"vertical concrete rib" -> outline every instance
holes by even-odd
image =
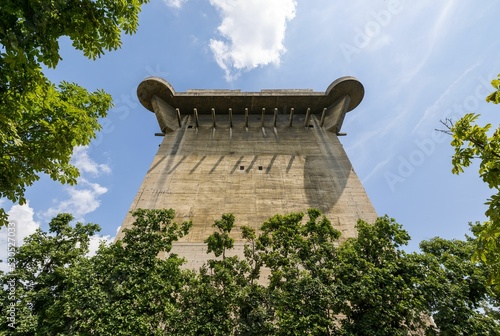
[[[198,128],[199,126],[199,120],[197,108],[195,108],[193,109],[195,120],[195,127]]]
[[[311,109],[309,108],[307,108],[306,116],[305,119],[304,123],[304,127],[308,127],[309,126],[309,122],[311,113]]]
[[[216,124],[215,109],[213,108],[211,109],[212,123],[212,128],[215,129],[216,129]]]
[[[324,108],[322,112],[320,124],[321,128],[322,127],[324,126],[325,116],[326,116],[327,108]]]

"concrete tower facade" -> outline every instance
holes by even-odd
[[[336,80],[323,92],[308,90],[263,90],[259,92],[241,92],[237,90],[191,90],[176,93],[168,82],[158,77],[150,77],[141,82],[137,91],[139,99],[143,106],[156,115],[163,139],[157,153],[131,206],[130,211],[140,208],[174,208],[177,221],[192,220],[193,227],[189,235],[176,245],[176,252],[187,257],[193,267],[206,258],[202,241],[213,232],[212,223],[224,213],[234,213],[237,226],[246,225],[257,228],[268,218],[276,213],[304,212],[309,208],[319,208],[342,233],[344,238],[356,235],[354,225],[359,218],[372,221],[377,215],[339,140],[344,116],[361,102],[365,91],[362,84],[353,77],[343,77]],[[121,239],[123,229],[131,225],[133,218],[128,214],[117,237]],[[233,233],[236,240],[241,237],[236,228]]]

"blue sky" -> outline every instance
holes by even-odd
[[[69,40],[61,38],[62,60],[56,70],[46,71],[53,82],[64,80],[77,82],[90,90],[101,88],[113,95],[115,106],[102,122],[103,130],[89,147],[75,149],[74,162],[83,172],[77,187],[62,186],[44,177],[26,192],[30,203],[21,207],[2,201],[12,218],[23,224],[18,233],[21,238],[40,227],[46,228],[48,220],[59,211],[72,212],[78,220],[101,224],[103,238],[111,240],[126,214],[162,139],[153,135],[158,129],[156,118],[139,104],[135,92],[140,80],[153,75],[164,77],[179,92],[194,88],[240,89],[244,91],[278,88],[308,88],[323,92],[332,81],[342,76],[355,76],[364,84],[366,95],[360,106],[346,116],[343,129],[347,136],[340,138],[355,169],[379,215],[388,214],[398,220],[410,233],[413,239],[409,249],[416,249],[419,241],[433,237],[462,238],[468,232],[468,221],[484,220],[484,203],[491,192],[479,179],[476,165],[460,176],[451,175],[451,155],[450,138],[434,130],[441,127],[439,120],[459,117],[468,112],[481,112],[480,123],[500,124],[500,107],[485,103],[484,97],[492,90],[489,83],[500,71],[500,43],[495,37],[499,4],[492,0],[480,2],[388,0],[384,1],[280,0],[159,0],[143,6],[138,33],[132,36],[124,36],[122,48],[94,61],[85,59],[81,53],[73,50]],[[0,231],[0,241],[5,241],[6,232]]]

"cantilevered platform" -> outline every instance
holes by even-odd
[[[242,92],[238,90],[190,90],[186,92],[175,92],[173,88],[166,80],[156,77],[149,77],[141,82],[137,90],[138,97],[143,106],[154,113],[152,101],[153,96],[157,96],[172,107],[180,109],[182,113],[191,113],[194,107],[201,114],[210,114],[212,108],[226,112],[231,108],[235,114],[243,114],[246,108],[250,114],[260,114],[263,108],[271,110],[275,108],[287,110],[293,108],[299,113],[305,114],[308,108],[313,113],[322,113],[324,108],[328,108],[344,96],[348,96],[350,100],[346,110],[350,111],[357,107],[364,97],[364,89],[361,83],[354,77],[342,77],[332,82],[325,92],[315,92],[311,90],[290,89],[270,90],[263,90],[259,92]]]
[[[259,92],[242,92],[238,90],[192,90],[176,93],[171,85],[163,79],[156,77],[150,77],[141,82],[137,91],[139,99],[143,106],[149,110],[156,113],[162,132],[171,132],[181,127],[183,115],[192,115],[195,127],[199,127],[200,115],[211,115],[210,123],[212,127],[217,128],[217,120],[221,115],[229,121],[229,127],[233,127],[233,115],[244,115],[244,126],[248,129],[251,115],[259,115],[261,127],[269,126],[276,127],[280,115],[288,114],[288,126],[293,126],[294,115],[305,115],[305,124],[309,123],[311,115],[316,115],[320,120],[320,126],[339,134],[345,114],[359,105],[364,95],[364,89],[361,83],[353,77],[342,77],[331,83],[325,92],[315,92],[311,90],[263,90]]]

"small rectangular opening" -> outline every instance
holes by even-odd
[[[244,166],[240,166],[240,170],[244,170]]]
[[[261,170],[259,171],[263,170],[263,166],[258,166],[258,170]]]
[[[307,127],[311,128],[314,128],[314,125],[310,125]]]
[[[188,128],[193,128],[193,125],[188,125]]]

